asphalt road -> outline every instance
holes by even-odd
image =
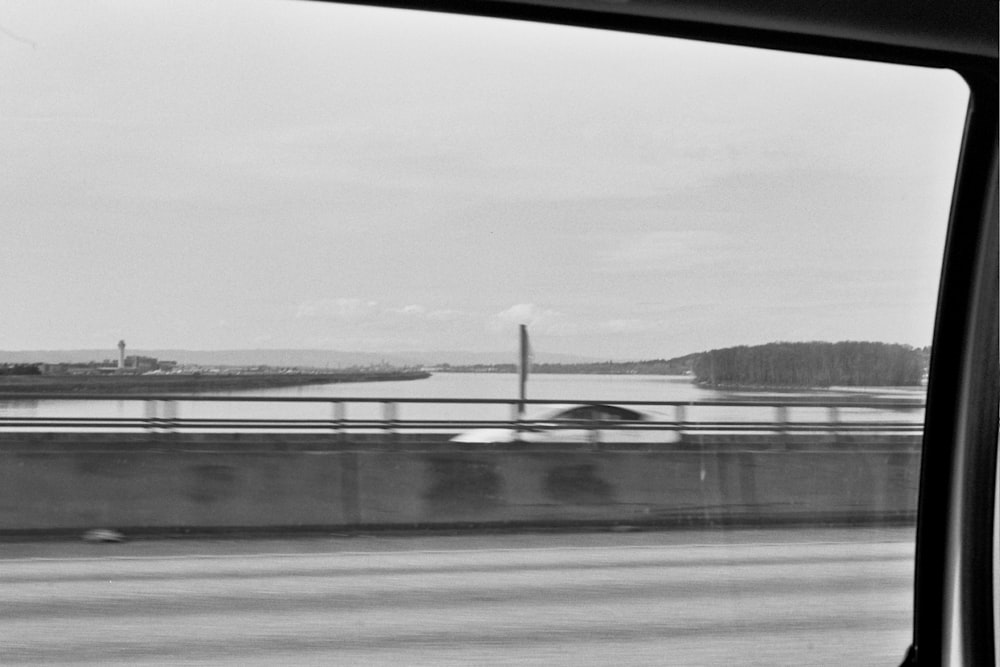
[[[913,530],[855,529],[471,536],[315,538],[292,540],[141,541],[111,545],[72,543],[0,544],[0,660],[1,664],[450,665],[899,665],[908,643],[912,611]]]

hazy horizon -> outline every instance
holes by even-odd
[[[954,73],[555,26],[385,9],[296,2],[108,2],[82,4],[43,0],[5,4],[0,43],[0,139],[5,147],[0,192],[6,207],[0,247],[1,350],[98,349],[123,338],[138,349],[327,349],[382,354],[462,350],[480,355],[515,350],[517,325],[529,324],[536,354],[565,354],[601,360],[667,359],[707,349],[775,341],[870,340],[926,346],[931,340],[942,251],[967,97],[966,85]]]
[[[353,363],[359,365],[374,364],[380,361],[397,365],[415,364],[432,365],[445,363],[463,365],[517,363],[517,351],[493,351],[477,352],[466,350],[391,350],[383,352],[371,352],[309,348],[228,348],[215,350],[175,348],[126,348],[126,355],[154,356],[162,360],[173,360],[185,363],[210,363],[210,355],[216,355],[219,359],[231,358],[219,365],[312,365],[316,367],[336,364],[345,365]],[[27,363],[38,362],[63,363],[69,361],[97,361],[118,359],[118,348],[69,348],[46,350],[0,350],[0,363]],[[612,362],[619,363],[670,360],[707,352],[703,349],[669,357],[623,358],[598,358],[566,354],[532,353],[533,363],[562,364],[578,364]],[[280,354],[288,357],[286,362],[278,361]],[[252,361],[256,357],[263,361]],[[235,356],[239,361],[231,361]]]
[[[370,365],[384,362],[392,365],[437,364],[469,365],[489,363],[516,363],[517,352],[478,352],[463,350],[412,351],[400,350],[377,352],[299,348],[235,348],[211,350],[156,348],[129,348],[125,350],[127,355],[151,356],[164,360],[178,361],[182,363],[209,364],[216,360],[219,365],[261,365],[284,366],[296,365],[318,367],[329,365]],[[60,363],[117,360],[118,349],[94,348],[46,350],[0,350],[0,363]],[[590,363],[608,360],[569,355],[544,353],[533,357],[538,363]]]

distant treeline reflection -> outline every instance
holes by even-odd
[[[692,364],[697,354],[693,354],[668,360],[660,359],[653,360],[618,362],[614,361],[581,363],[531,363],[531,372],[538,374],[599,374],[682,375],[691,373]],[[499,364],[485,364],[457,365],[443,364],[433,369],[440,372],[477,373],[517,373],[517,365],[512,363],[501,363]]]
[[[926,364],[927,351],[905,345],[874,342],[843,341],[834,343],[826,342],[804,342],[798,343],[780,342],[754,346],[740,346],[713,350],[699,354],[693,364],[694,382],[710,386],[778,387],[881,386],[911,386],[920,385]]]
[[[684,375],[693,376],[695,383],[707,386],[737,388],[791,388],[843,386],[919,386],[929,361],[929,348],[916,348],[905,345],[874,342],[844,341],[840,342],[777,342],[754,346],[738,346],[691,354],[676,358],[621,362],[615,361],[580,363],[532,363],[531,372],[537,374],[599,374]],[[439,372],[476,373],[516,373],[518,365],[511,363],[456,365],[443,364],[432,369]]]

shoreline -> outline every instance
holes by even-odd
[[[819,393],[867,393],[859,390],[867,389],[872,390],[902,390],[919,389],[925,385],[920,384],[908,385],[836,385],[822,386],[800,385],[767,385],[715,384],[693,381],[694,386],[706,389],[728,392],[765,393],[769,392],[792,393],[804,392]]]
[[[62,393],[99,394],[186,393],[264,389],[324,384],[418,380],[431,377],[430,373],[422,371],[400,371],[382,372],[363,372],[276,374],[201,374],[78,376],[0,376],[0,393],[16,393],[22,395],[42,395]]]

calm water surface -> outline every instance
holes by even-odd
[[[689,377],[624,375],[532,375],[528,385],[527,398],[564,403],[583,401],[624,401],[679,402],[773,398],[827,397],[837,399],[863,392],[891,398],[917,399],[924,397],[924,388],[874,389],[853,389],[789,393],[727,392],[697,387]],[[437,373],[424,380],[333,384],[204,394],[208,396],[227,396],[235,399],[248,396],[291,398],[466,399],[510,400],[517,398],[518,382],[515,374],[473,373]],[[150,407],[142,400],[113,401],[86,399],[66,401],[27,399],[0,402],[0,417],[145,417]],[[241,403],[236,400],[230,402],[174,401],[175,416],[182,418],[297,418],[330,419],[333,413],[332,405],[324,403]],[[507,419],[512,409],[504,405],[402,404],[395,407],[397,419]],[[771,420],[774,410],[766,407],[741,408],[737,407],[689,408],[684,416],[689,420]],[[846,420],[887,420],[913,422],[922,420],[922,410],[904,411],[849,409],[840,409],[839,418]],[[383,405],[354,403],[347,406],[348,418],[371,418],[383,416]],[[789,420],[825,420],[828,416],[826,409],[798,408],[790,411]],[[672,407],[649,407],[663,419],[672,419],[676,416]],[[544,412],[549,408],[540,405],[529,408],[529,417]]]

